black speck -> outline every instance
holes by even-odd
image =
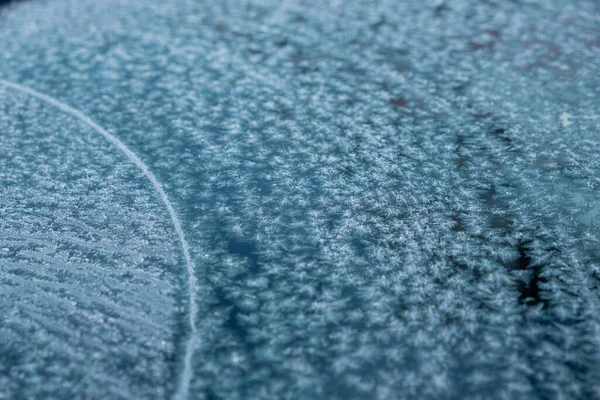
[[[541,276],[541,273],[543,269],[543,265],[538,265],[533,268],[532,272],[532,276],[529,283],[521,282],[518,283],[517,287],[520,293],[519,300],[520,303],[530,305],[536,305],[541,303],[545,306],[549,305],[548,304],[548,300],[541,297],[541,290],[539,286],[539,283],[547,282],[547,279]]]
[[[519,298],[519,303],[530,305],[536,305],[541,303],[546,307],[548,304],[548,300],[541,297],[541,293],[542,291],[539,285],[541,283],[547,282],[546,278],[541,275],[544,268],[543,264],[532,266],[532,260],[529,254],[531,241],[521,241],[516,247],[519,256],[514,265],[514,269],[519,270],[530,270],[532,274],[528,283],[521,281],[517,282],[517,288],[520,293]]]

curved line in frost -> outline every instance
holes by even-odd
[[[127,156],[143,173],[150,181],[161,199],[169,214],[179,239],[187,265],[189,292],[189,323],[190,335],[186,344],[183,369],[175,396],[176,399],[186,399],[188,395],[190,382],[193,375],[192,364],[192,358],[197,342],[196,315],[198,310],[197,306],[195,289],[197,280],[195,273],[195,266],[190,256],[188,244],[179,219],[169,199],[162,186],[148,167],[138,156],[116,137],[98,125],[83,113],[49,96],[13,82],[0,79],[0,85],[25,93],[45,102],[78,119],[96,131]]]

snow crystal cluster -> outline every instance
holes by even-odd
[[[125,143],[147,165],[169,196],[189,243],[198,285],[190,288],[182,250],[168,214],[152,186],[127,158],[82,122],[23,93],[0,89],[0,397],[166,398],[177,392],[190,333],[187,312],[197,309],[189,388],[181,396],[195,399],[600,399],[600,4],[593,0],[381,1],[353,0],[321,2],[302,0],[145,1],[31,0],[0,9],[0,79],[19,83],[74,107]],[[192,290],[197,304],[187,304]]]

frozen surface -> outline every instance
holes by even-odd
[[[0,79],[18,83],[75,108],[122,141],[147,165],[166,192],[185,232],[197,281],[190,297],[189,276],[177,231],[151,182],[122,152],[75,117],[22,92],[0,86],[0,398],[166,398],[176,394],[193,399],[600,399],[600,3],[592,0],[498,1],[154,1],[31,0],[0,8]],[[197,308],[193,330],[187,323],[192,309]]]
[[[2,312],[0,327],[0,398],[74,398],[78,396],[112,398],[152,397],[165,392],[165,387],[155,382],[167,380],[173,373],[170,363],[175,357],[177,322],[175,294],[178,290],[178,247],[172,240],[172,227],[165,223],[165,214],[134,168],[104,140],[92,134],[87,127],[50,107],[26,96],[15,95],[0,87],[0,131],[2,135],[0,222],[0,308]]]

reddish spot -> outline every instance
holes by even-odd
[[[485,44],[474,42],[469,42],[469,47],[470,45],[471,50],[476,51],[483,49],[485,49],[487,46]]]
[[[497,30],[491,29],[487,30],[485,32],[497,39],[500,38],[501,34],[501,32]]]
[[[398,97],[391,100],[390,101],[391,104],[397,107],[405,107],[407,103],[407,101],[405,98],[401,97]]]
[[[470,49],[473,51],[484,50],[486,49],[493,50],[494,46],[494,43],[483,43],[473,42],[469,42]]]

